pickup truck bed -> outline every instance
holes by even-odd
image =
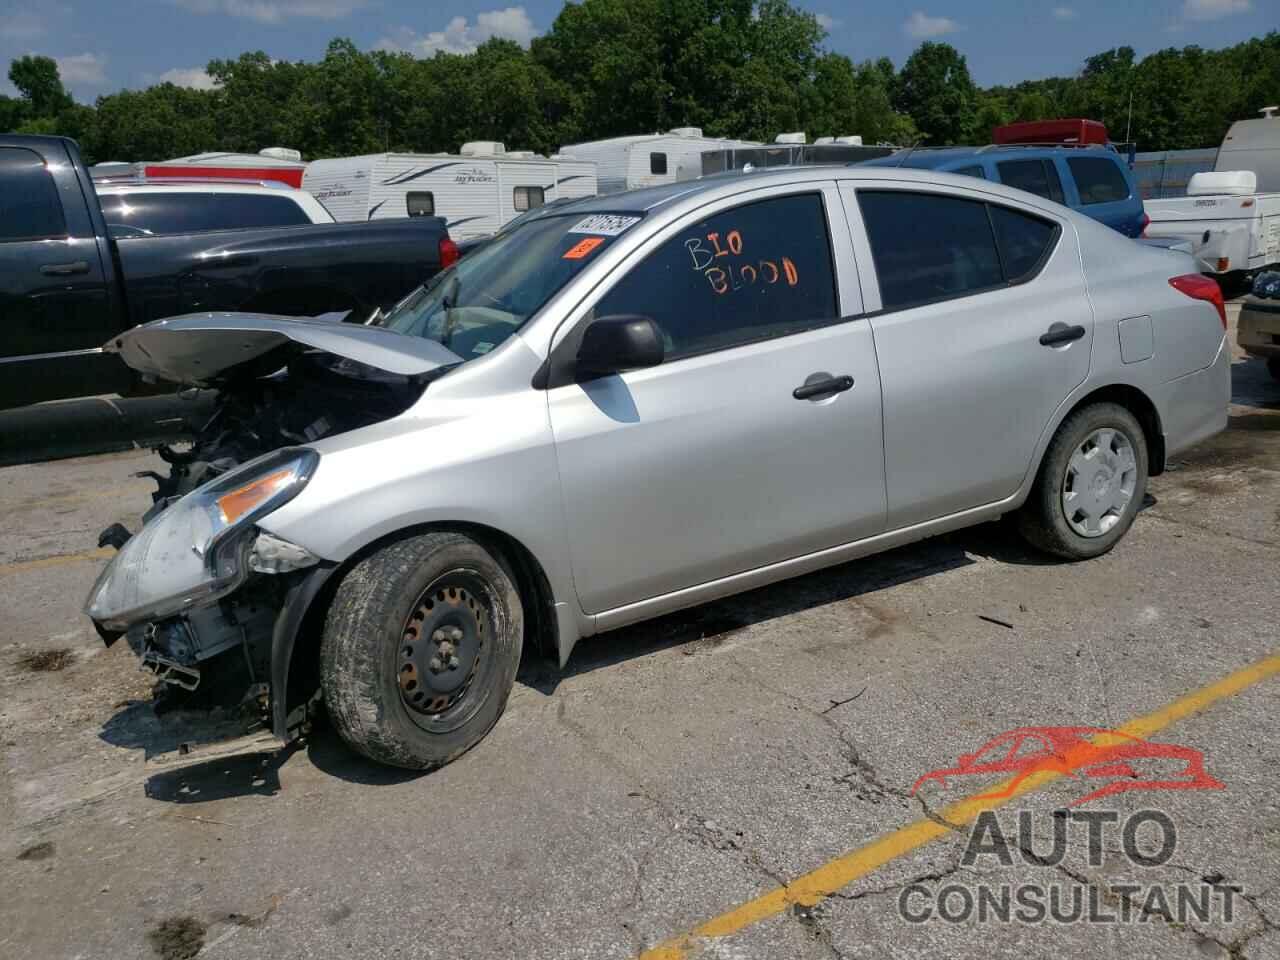
[[[5,135],[0,142],[0,408],[58,398],[128,391],[137,384],[135,376],[113,355],[100,348],[115,335],[143,322],[193,312],[241,310],[297,316],[348,310],[361,317],[376,307],[388,308],[451,261],[456,252],[442,219],[428,217],[354,224],[319,224],[113,239],[107,230],[95,189],[74,142],[63,138]]]

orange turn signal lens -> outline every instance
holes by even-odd
[[[291,467],[272,472],[218,498],[216,502],[226,523],[232,523],[289,485],[294,477],[294,471]]]

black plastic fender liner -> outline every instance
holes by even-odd
[[[287,721],[288,680],[292,656],[299,630],[312,603],[340,565],[322,560],[319,565],[313,568],[289,587],[282,608],[275,621],[272,638],[270,677],[272,731],[275,736],[285,741],[289,740]]]

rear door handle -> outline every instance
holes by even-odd
[[[63,276],[88,273],[90,268],[88,261],[81,260],[67,263],[53,264],[48,264],[40,266],[40,272],[45,275],[54,276]]]
[[[1039,344],[1047,346],[1054,346],[1073,342],[1084,337],[1087,331],[1084,326],[1078,325],[1069,326],[1060,322],[1056,322],[1044,333],[1039,338]]]
[[[803,384],[793,390],[793,397],[798,400],[817,399],[837,394],[851,389],[854,385],[854,378],[848,375],[833,376],[824,372],[810,375]]]

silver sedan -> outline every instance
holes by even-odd
[[[378,327],[252,315],[194,315],[141,326],[107,345],[143,374],[221,388],[224,408],[190,451],[164,451],[174,465],[142,530],[127,541],[93,588],[86,607],[108,643],[121,636],[170,685],[257,691],[277,736],[289,737],[320,698],[344,739],[372,759],[418,769],[444,764],[480,740],[501,715],[525,644],[565,661],[580,638],[1009,513],[1034,545],[1069,561],[1095,557],[1116,546],[1141,506],[1147,481],[1179,450],[1225,428],[1229,398],[1229,352],[1222,295],[1185,254],[1144,247],[1069,209],[994,183],[927,171],[853,167],[790,169],[723,177],[571,203],[531,217],[406,298]]]

